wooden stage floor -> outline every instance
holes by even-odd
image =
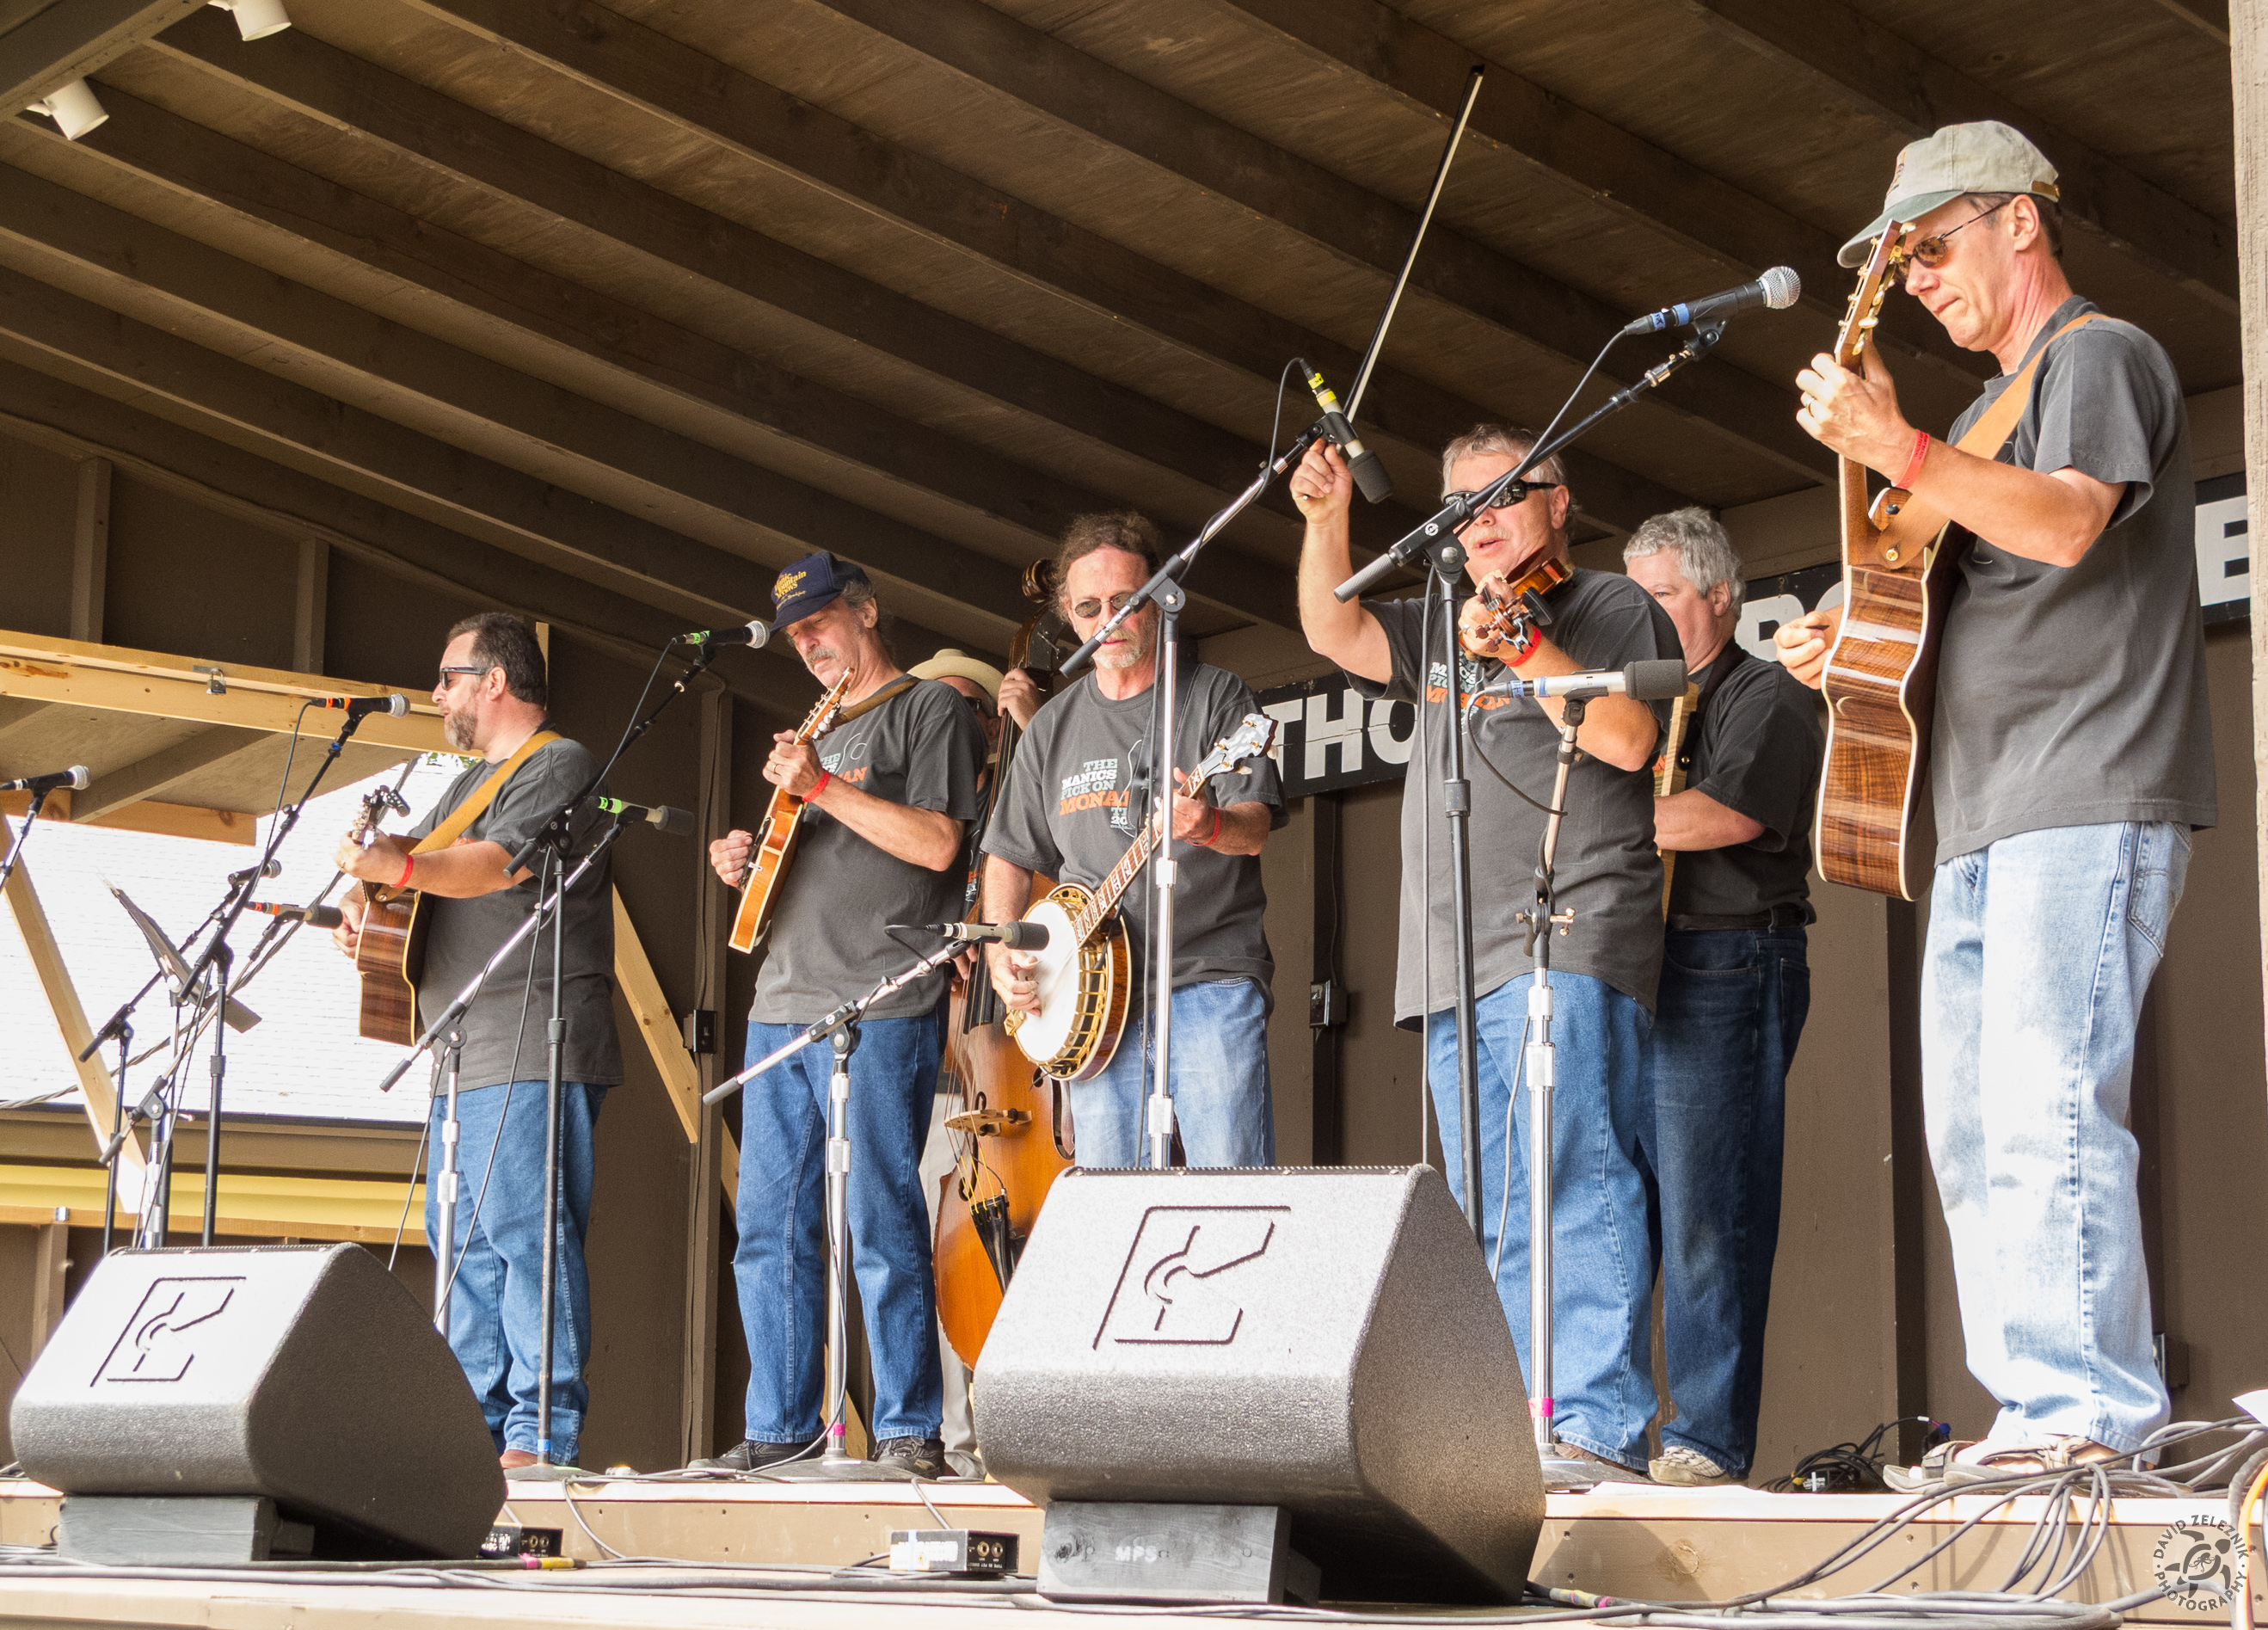
[[[538,1602],[525,1589],[441,1589],[230,1577],[225,1583],[142,1578],[45,1579],[14,1572],[0,1588],[0,1630],[59,1630],[125,1626],[247,1630],[447,1630],[453,1626],[774,1626],[843,1630],[866,1624],[965,1626],[971,1612],[1061,1619],[1055,1611],[978,1597],[780,1594],[718,1597],[630,1588],[623,1568],[548,1575]],[[1798,1575],[1905,1503],[1904,1496],[1806,1494],[1606,1486],[1593,1493],[1552,1496],[1530,1577],[1538,1583],[1624,1598],[1719,1601]],[[599,1481],[574,1485],[571,1513],[559,1483],[513,1480],[505,1519],[563,1531],[568,1558],[665,1558],[686,1565],[759,1565],[831,1571],[887,1551],[888,1530],[933,1523],[909,1486]],[[2115,1501],[2105,1545],[2072,1598],[2103,1602],[2152,1588],[2226,1519],[2222,1500]],[[2029,1498],[2000,1506],[1898,1589],[1988,1589],[1999,1586],[2016,1562],[2046,1502]],[[1837,1596],[1865,1590],[1993,1505],[1974,1495],[1942,1503],[1854,1567],[1797,1594]],[[1035,1569],[1042,1513],[998,1485],[950,1482],[924,1486],[949,1523],[1020,1534],[1027,1572]],[[0,1483],[0,1544],[38,1545],[51,1538],[58,1499],[39,1485]],[[2208,1607],[2161,1599],[2127,1615],[2138,1626],[2228,1622],[2228,1602]],[[1200,1621],[1149,1609],[1142,1623]],[[1079,1617],[1134,1622],[1135,1617],[1086,1608]],[[2268,1612],[2268,1597],[2255,1589],[2255,1619]]]

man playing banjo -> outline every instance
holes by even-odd
[[[1275,764],[1263,757],[1221,778],[1235,790],[1219,801],[1174,797],[1173,851],[1182,869],[1175,896],[1170,1084],[1187,1162],[1191,1167],[1272,1164],[1274,1146],[1266,1039],[1273,966],[1262,924],[1265,907],[1258,856],[1270,830],[1285,819]],[[987,921],[1013,920],[1027,909],[1035,871],[1070,883],[1095,884],[1122,859],[1146,821],[1160,615],[1148,606],[1122,624],[1098,651],[1093,669],[1039,710],[1010,767],[987,838],[982,914]],[[1094,1168],[1138,1165],[1146,1144],[1144,1104],[1152,1068],[1143,954],[1154,885],[1144,875],[1123,896],[1133,981],[1123,1038],[1101,1073],[1069,1085],[1079,1163]],[[1142,515],[1123,513],[1077,517],[1067,528],[1058,562],[1061,602],[1079,638],[1090,638],[1158,569],[1159,531]],[[1174,762],[1177,777],[1259,706],[1244,682],[1207,665],[1191,664],[1180,677]],[[1033,957],[990,947],[993,985],[1010,1009],[1038,1010]],[[1002,682],[1000,705],[1019,713],[1035,699],[1029,675],[1016,669]]]

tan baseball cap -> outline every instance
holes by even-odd
[[[954,647],[939,650],[931,659],[907,670],[917,679],[939,680],[951,676],[963,678],[980,686],[997,705],[1004,675],[1000,670],[971,657]]]
[[[1865,263],[1870,244],[1893,219],[1909,224],[1955,198],[1975,193],[2029,194],[2059,202],[2056,169],[2027,136],[2003,122],[1987,121],[1947,126],[1902,150],[1880,216],[1843,247],[1837,259],[1847,269]]]

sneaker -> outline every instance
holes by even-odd
[[[783,1443],[747,1440],[718,1457],[696,1459],[689,1463],[688,1470],[720,1471],[739,1473],[755,1471],[799,1457],[807,1446],[801,1443]]]
[[[1587,1473],[1600,1481],[1643,1484],[1648,1481],[1646,1475],[1574,1444],[1562,1441],[1555,1441],[1553,1449],[1557,1456],[1577,1462],[1583,1466]]]
[[[879,1464],[897,1469],[911,1479],[937,1481],[952,1474],[945,1456],[944,1446],[940,1439],[904,1436],[883,1441],[874,1458]]]
[[[1656,1483],[1668,1486],[1694,1487],[1733,1484],[1742,1480],[1735,1474],[1726,1470],[1704,1454],[1686,1445],[1671,1445],[1660,1457],[1652,1459],[1649,1465],[1650,1477]]]

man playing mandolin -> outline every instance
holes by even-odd
[[[1853,372],[1821,355],[1800,378],[1802,427],[1844,457],[1874,470],[1952,522],[1940,545],[1955,564],[1938,668],[1932,758],[1938,841],[1921,992],[1924,1098],[1929,1147],[1953,1249],[1970,1370],[2001,1405],[1986,1439],[1908,1475],[1909,1482],[2021,1473],[2132,1453],[2170,1411],[2154,1358],[2133,1139],[2125,1127],[2137,1018],[2185,878],[2191,830],[2215,822],[2215,793],[2193,542],[2194,498],[2185,406],[2171,363],[2154,340],[2073,293],[2060,262],[2057,173],[2024,136],[1991,122],[1950,126],[1904,150],[1879,218],[1843,248],[1844,264],[1858,265],[1883,232],[1906,231],[1905,285],[1958,344],[1992,355],[2001,371],[1954,428],[1958,439],[2012,389],[2030,394],[1997,457],[1950,446],[1908,424],[1876,349]],[[1842,616],[1829,610],[1778,631],[1783,661],[1807,684],[1822,684]]]
[[[1193,1167],[1269,1165],[1275,1157],[1265,1033],[1273,966],[1263,926],[1265,906],[1258,857],[1270,830],[1285,819],[1275,766],[1264,757],[1222,778],[1241,778],[1239,791],[1218,800],[1174,797],[1171,822],[1181,880],[1175,895],[1170,1085],[1187,1163]],[[1104,879],[1133,844],[1145,822],[1160,617],[1153,605],[1130,617],[1098,651],[1093,667],[1038,711],[1008,772],[987,841],[983,915],[989,921],[1015,920],[1027,909],[1035,871],[1084,886]],[[1078,1159],[1086,1167],[1140,1165],[1146,1145],[1144,1105],[1154,1063],[1150,1046],[1143,947],[1155,889],[1145,874],[1122,897],[1133,955],[1125,1036],[1100,1074],[1069,1085]],[[1080,516],[1069,524],[1058,560],[1061,601],[1079,639],[1090,638],[1158,569],[1159,531],[1145,517],[1125,513]],[[1191,664],[1179,678],[1176,777],[1258,707],[1244,682],[1204,664]],[[990,947],[994,987],[1011,1009],[1036,1010],[1031,957]],[[1020,709],[1035,692],[1020,669],[1003,682],[1002,706]]]
[[[481,810],[448,845],[414,854],[388,835],[342,844],[335,862],[359,882],[343,898],[335,941],[353,957],[371,886],[416,890],[425,926],[418,1027],[449,1004],[533,911],[538,887],[526,869],[508,879],[503,867],[598,769],[582,745],[546,734],[547,665],[532,629],[500,611],[469,617],[452,629],[433,694],[450,746],[477,757],[409,837],[422,839],[475,799]],[[548,1081],[545,1078],[552,967],[549,934],[534,935],[490,976],[462,1019],[458,1098],[461,1183],[455,1228],[460,1254],[451,1296],[448,1339],[486,1415],[504,1465],[511,1470],[536,1462]],[[574,1464],[588,1395],[582,1373],[592,1347],[592,1315],[583,1248],[592,1203],[594,1125],[608,1090],[623,1079],[613,1010],[611,860],[604,857],[568,894],[563,914],[565,1036],[560,1132],[560,1215],[550,1421],[553,1464]],[[587,803],[576,828],[579,845],[605,818]],[[439,1237],[438,1189],[428,1185],[427,1237]],[[444,1105],[431,1106],[437,1147]]]
[[[1554,1129],[1555,1435],[1602,1475],[1642,1479],[1653,1396],[1649,1381],[1651,1298],[1647,1208],[1637,1146],[1651,1128],[1640,1053],[1662,955],[1661,866],[1654,848],[1651,763],[1666,712],[1616,694],[1587,705],[1557,851],[1557,909],[1573,916],[1550,948],[1558,1095]],[[1403,796],[1396,1023],[1422,1029],[1447,1165],[1462,1199],[1453,897],[1439,795],[1448,753],[1447,676],[1425,599],[1339,603],[1331,590],[1351,572],[1347,514],[1353,483],[1337,448],[1318,441],[1292,476],[1291,492],[1307,520],[1298,587],[1304,634],[1365,696],[1418,702],[1427,752],[1410,756]],[[1471,854],[1484,1237],[1523,1367],[1530,1368],[1525,1162],[1526,1093],[1514,1143],[1506,1139],[1533,969],[1525,926],[1558,749],[1563,702],[1487,697],[1471,711]],[[1461,656],[1461,685],[1468,697],[1512,667],[1525,677],[1615,667],[1680,654],[1675,627],[1644,589],[1619,574],[1576,571],[1543,596],[1551,623],[1481,660]],[[1570,497],[1557,460],[1548,460],[1523,500],[1480,511],[1461,533],[1472,579],[1518,579],[1536,562],[1565,567]],[[1485,424],[1444,449],[1444,490],[1476,493],[1513,470],[1534,443],[1527,431]],[[1477,597],[1465,608],[1469,627],[1483,608]]]
[[[804,804],[799,845],[782,873],[747,1029],[747,1059],[761,1058],[909,963],[917,952],[890,938],[885,926],[951,921],[962,911],[962,836],[976,813],[984,735],[974,714],[949,687],[901,674],[879,632],[880,604],[865,571],[823,551],[796,560],[775,581],[776,630],[787,635],[807,668],[828,688],[850,675],[839,724],[813,742],[779,733],[762,777]],[[941,970],[873,1007],[859,1025],[846,1123],[853,1152],[847,1198],[853,1264],[871,1352],[877,1458],[924,1479],[947,1475],[940,1435],[942,1403],[927,1206],[917,1171],[942,1050],[946,976]],[[821,1435],[821,1331],[828,1272],[821,1206],[830,1050],[814,1044],[748,1082],[743,1093],[734,1276],[751,1363],[741,1443],[710,1465],[749,1471],[799,1456]],[[737,830],[711,845],[711,863],[724,882],[740,885],[756,840]]]

